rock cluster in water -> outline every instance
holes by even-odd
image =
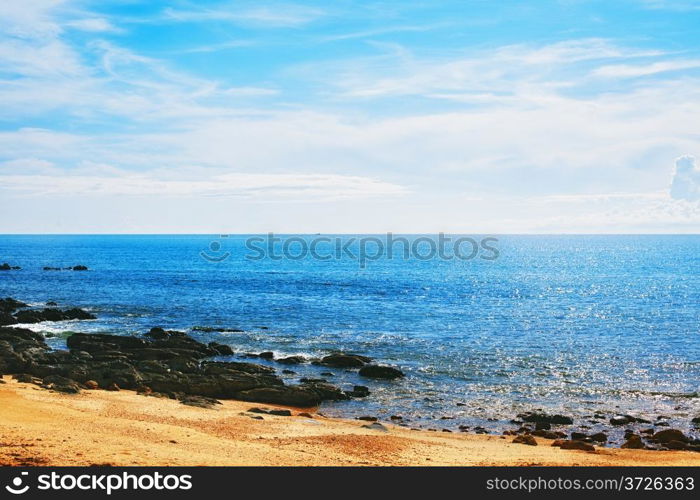
[[[204,344],[179,331],[169,331],[156,327],[141,337],[100,334],[76,333],[67,338],[68,351],[52,351],[46,344],[42,335],[23,328],[9,328],[10,324],[71,319],[94,319],[93,315],[79,309],[60,310],[56,308],[37,310],[27,309],[27,304],[9,298],[0,300],[0,311],[2,322],[0,328],[0,373],[18,375],[23,379],[59,391],[73,393],[85,388],[115,390],[120,388],[136,390],[147,395],[171,397],[196,406],[213,406],[217,399],[233,399],[254,402],[302,407],[314,407],[327,400],[342,400],[369,395],[369,389],[363,386],[355,386],[352,390],[344,391],[322,380],[307,379],[298,385],[286,385],[271,367],[246,362],[214,361],[207,358],[233,354],[232,347],[214,342]],[[347,354],[334,354],[317,362],[331,366],[350,366],[348,360],[354,360],[352,366],[367,367],[370,359],[362,356]],[[293,360],[284,358],[276,361],[286,364],[306,362],[304,358]],[[395,378],[394,372],[383,372],[376,375],[382,378]],[[391,367],[377,367],[385,370]]]
[[[53,307],[41,309],[27,309],[28,305],[11,298],[0,299],[0,326],[5,326],[20,323],[37,323],[47,321],[82,320],[97,319],[94,315],[79,308],[74,308],[63,310]]]

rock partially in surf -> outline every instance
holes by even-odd
[[[194,331],[209,333],[215,332],[228,333],[243,333],[245,330],[234,328],[219,327],[199,326],[195,326],[191,328]]]
[[[21,267],[19,266],[11,266],[11,265],[7,263],[2,263],[4,264],[0,265],[0,271],[20,270],[21,270]]]
[[[346,391],[346,393],[349,397],[356,398],[363,398],[369,396],[370,392],[368,387],[359,385],[354,386],[352,391]]]
[[[573,424],[573,419],[570,417],[558,414],[551,415],[540,412],[526,412],[517,415],[517,417],[526,422],[537,423],[547,423],[555,425],[569,425]]]
[[[12,313],[17,309],[24,308],[28,307],[28,304],[22,302],[17,300],[10,297],[6,297],[8,298],[0,299],[0,312]]]
[[[11,314],[4,312],[0,312],[0,326],[5,326],[10,325],[18,323],[17,322],[16,318],[11,315]]]
[[[358,368],[363,366],[371,361],[371,358],[364,356],[352,354],[336,353],[324,357],[321,359],[320,364],[338,368]]]
[[[229,356],[234,354],[233,350],[230,346],[223,344],[215,342],[210,342],[208,345],[210,348],[217,352],[217,354],[224,356]]]
[[[608,437],[605,433],[601,432],[599,432],[589,436],[589,437],[592,441],[605,443],[608,439]]]
[[[548,430],[533,430],[530,434],[534,436],[541,437],[547,439],[557,439],[561,438],[566,437],[565,433]]]
[[[627,441],[621,445],[621,448],[626,449],[644,449],[645,445],[642,440],[640,436],[635,434],[628,437]]]
[[[57,321],[76,320],[89,320],[96,319],[96,316],[79,308],[68,309],[63,311],[55,308],[46,308],[42,310],[23,310],[16,313],[15,316],[17,322],[30,324],[48,321],[53,322]]]
[[[300,356],[288,356],[290,357],[276,359],[276,362],[287,365],[300,364],[305,363],[306,359],[304,357]]]
[[[77,265],[70,268],[74,271],[87,271],[88,269],[88,267],[83,265]]]
[[[405,374],[400,370],[393,367],[380,365],[364,365],[359,371],[359,375],[369,378],[386,379],[390,380],[405,377]]]
[[[682,431],[675,429],[667,429],[660,431],[653,434],[652,439],[657,442],[663,444],[668,443],[672,441],[677,441],[685,443],[689,442],[690,440]]]
[[[361,417],[357,417],[357,420],[367,421],[370,422],[374,422],[378,421],[378,419],[377,417],[369,416],[359,416]]]
[[[533,436],[529,435],[520,435],[522,436],[517,436],[513,439],[512,443],[517,444],[522,444],[532,446],[536,446],[538,445],[536,440]]]
[[[271,360],[274,359],[274,353],[269,351],[265,351],[267,352],[261,352],[258,356],[263,359]]]

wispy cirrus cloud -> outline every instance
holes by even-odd
[[[610,78],[630,78],[654,75],[669,72],[700,68],[700,59],[693,59],[689,60],[672,60],[653,62],[648,64],[634,65],[616,65],[602,66],[594,70],[592,74],[596,76]]]
[[[236,24],[244,24],[261,27],[281,28],[302,26],[312,22],[324,16],[324,11],[320,9],[286,3],[282,3],[273,6],[267,5],[250,6],[241,8],[234,3],[214,8],[204,8],[182,9],[168,8],[164,9],[161,16],[162,20],[172,22],[230,22]]]

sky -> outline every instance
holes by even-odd
[[[269,1],[0,0],[0,233],[438,233],[700,233],[700,0],[526,0]]]

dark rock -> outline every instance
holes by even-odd
[[[289,356],[291,357],[281,358],[276,360],[278,363],[288,365],[297,364],[301,364],[306,362],[306,359],[300,356]]]
[[[287,369],[282,370],[282,373],[288,375],[295,375],[296,373],[295,371]]]
[[[618,426],[625,425],[632,422],[633,420],[628,416],[618,415],[613,417],[609,420],[609,421],[611,425]]]
[[[358,419],[356,420],[361,420],[365,421],[374,422],[378,421],[378,418],[371,416],[361,416],[356,418]]]
[[[42,310],[23,310],[16,313],[15,316],[18,323],[37,323],[45,321],[85,320],[97,319],[95,318],[97,317],[79,308],[74,308],[62,311],[55,308],[47,308]]]
[[[276,416],[283,416],[287,417],[288,416],[292,416],[292,414],[290,410],[284,409],[272,409],[267,412],[271,415]]]
[[[245,330],[231,328],[219,327],[195,326],[191,330],[208,333],[218,332],[233,333],[243,333]]]
[[[81,392],[81,386],[76,381],[57,375],[49,375],[43,379],[43,382],[42,386],[48,389],[69,394],[76,394]]]
[[[378,422],[377,422],[372,423],[367,425],[363,425],[362,428],[364,428],[372,430],[377,430],[383,432],[388,432],[388,428],[386,427],[382,424]]]
[[[92,380],[88,380],[83,384],[87,390],[95,390],[99,388],[99,384],[96,381]]]
[[[106,391],[111,391],[115,392],[120,391],[120,387],[115,383],[109,383],[105,388]]]
[[[570,441],[562,441],[559,446],[561,449],[574,450],[588,451],[590,452],[595,451],[595,447],[592,445],[579,440],[572,440]]]
[[[574,440],[582,440],[587,438],[588,437],[587,434],[579,432],[571,432],[571,439]]]
[[[637,435],[631,435],[624,444],[621,445],[621,448],[628,449],[644,449],[645,445],[642,441],[641,437]]]
[[[664,443],[665,448],[669,450],[687,450],[689,451],[693,449],[692,445],[686,442],[676,440],[672,440]]]
[[[533,430],[530,434],[534,436],[541,437],[547,439],[556,439],[560,438],[565,437],[565,434],[563,433],[553,431],[543,430]]]
[[[535,430],[550,430],[551,428],[551,423],[549,422],[536,422]]]
[[[272,352],[267,351],[265,352],[261,352],[258,356],[263,359],[267,359],[270,360],[274,359],[274,353]]]
[[[0,299],[0,312],[11,313],[17,309],[29,307],[26,303],[21,302],[10,297],[4,299]]]
[[[245,401],[283,405],[288,406],[305,408],[318,406],[322,400],[320,396],[314,391],[304,388],[284,386],[278,387],[260,387],[238,392],[234,398]]]
[[[321,372],[321,376],[332,377],[336,376],[331,372]]]
[[[362,398],[366,397],[370,395],[370,391],[369,390],[366,386],[356,385],[353,389],[352,391],[346,391],[346,393],[349,397],[358,398]]]
[[[181,403],[185,405],[209,409],[221,404],[218,400],[202,396],[192,395],[184,395],[180,400]]]
[[[23,383],[41,383],[41,381],[35,377],[29,374],[23,373],[18,373],[20,374],[15,374],[11,377],[14,379],[18,382]]]
[[[403,372],[395,368],[387,366],[375,365],[367,365],[360,368],[359,375],[369,378],[388,379],[392,379],[401,378],[405,376]]]
[[[323,357],[320,362],[322,365],[340,368],[354,368],[361,367],[370,362],[371,358],[359,355],[350,354],[336,353]]]
[[[217,352],[218,355],[227,356],[233,355],[234,353],[233,349],[227,345],[215,342],[210,342],[208,345],[210,348]]]
[[[556,414],[554,415],[549,415],[544,413],[538,412],[528,412],[517,415],[517,417],[526,422],[539,423],[547,423],[557,425],[568,425],[573,424],[573,419],[570,417]]]
[[[7,263],[2,263],[4,264],[0,265],[0,271],[20,270],[21,268],[22,267],[16,266],[11,266]]]
[[[607,442],[608,438],[606,434],[602,432],[598,432],[589,436],[591,440],[592,440],[596,442],[600,442],[604,443]]]
[[[72,269],[74,271],[87,271],[88,269],[89,268],[83,265],[75,265],[77,266],[73,266]]]
[[[681,442],[686,443],[690,441],[688,437],[684,435],[682,431],[675,429],[666,429],[655,433],[652,437],[653,440],[659,443],[665,444],[673,441],[677,441]]]
[[[533,446],[537,446],[537,442],[533,436],[529,435],[523,435],[521,436],[517,436],[513,439],[512,443],[519,444],[521,444]]]

